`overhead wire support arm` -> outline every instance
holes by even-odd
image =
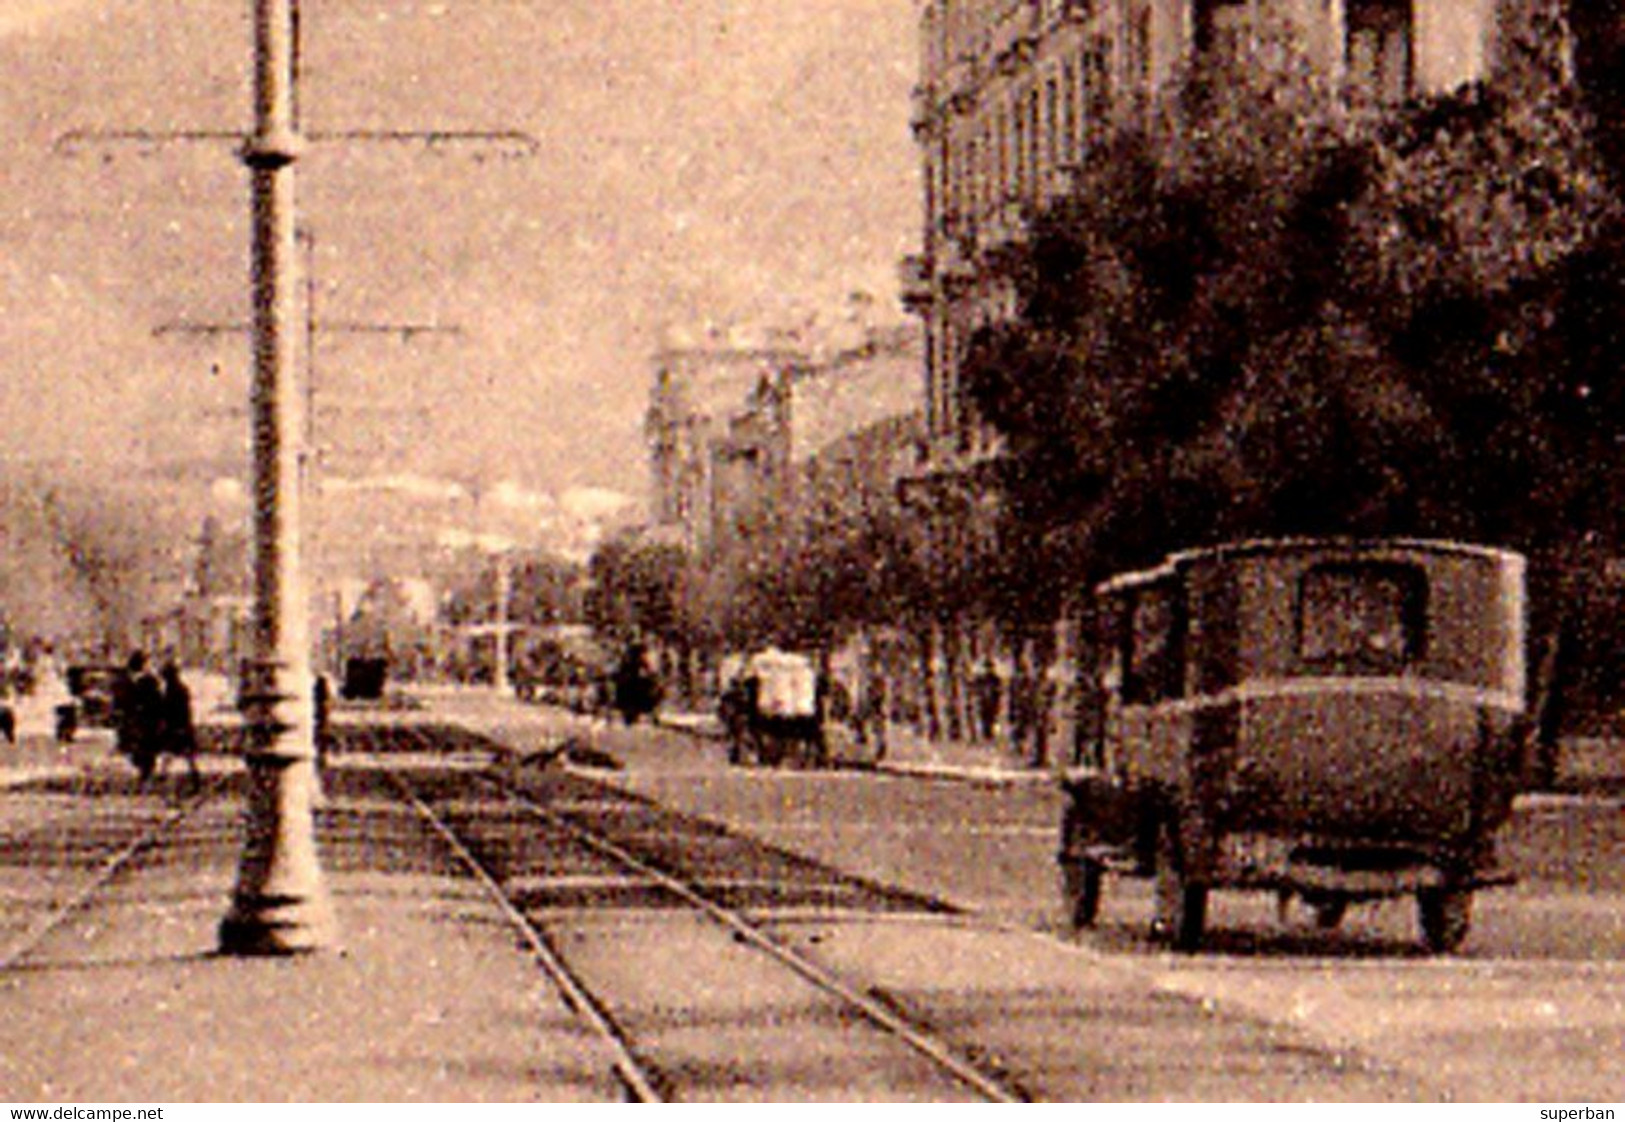
[[[465,333],[461,325],[453,324],[447,325],[424,323],[369,323],[349,321],[331,322],[316,321],[311,329],[318,333],[332,334],[396,336],[405,344],[423,337],[440,336],[461,336]],[[180,321],[162,324],[152,329],[152,337],[191,336],[220,337],[228,335],[246,335],[251,329],[251,325],[245,322],[204,323]]]
[[[311,145],[371,143],[420,146],[438,155],[442,150],[474,149],[474,159],[482,159],[479,148],[496,148],[501,159],[529,158],[539,153],[541,145],[537,138],[521,130],[405,129],[354,129],[329,131],[315,130],[302,134],[302,140]],[[60,155],[71,157],[91,148],[129,146],[144,152],[171,144],[230,144],[240,147],[248,142],[251,134],[242,131],[201,129],[161,130],[126,128],[75,128],[58,135],[53,143],[53,150]]]

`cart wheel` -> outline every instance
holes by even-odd
[[[1093,926],[1097,918],[1101,899],[1104,870],[1099,862],[1087,860],[1063,860],[1060,865],[1062,899],[1069,925],[1076,930]]]
[[[1463,889],[1442,888],[1422,890],[1418,894],[1418,913],[1424,941],[1430,951],[1443,954],[1455,951],[1465,939],[1470,929],[1471,917],[1472,891]]]
[[[1178,951],[1195,951],[1202,941],[1208,893],[1207,886],[1187,882],[1183,872],[1177,837],[1177,823],[1165,819],[1159,828],[1154,879],[1155,910],[1152,925],[1152,937],[1169,943]]]
[[[1347,913],[1349,902],[1346,898],[1334,898],[1316,902],[1313,906],[1316,927],[1325,931],[1335,931],[1342,923]]]

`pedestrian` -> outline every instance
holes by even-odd
[[[887,748],[886,735],[887,715],[887,681],[879,670],[871,666],[866,668],[860,683],[859,697],[854,709],[856,729],[860,743],[871,750],[872,758],[877,762],[884,759]]]
[[[45,649],[38,663],[36,692],[41,713],[53,718],[53,730],[56,742],[63,745],[71,743],[77,733],[78,719],[78,702],[69,689],[66,675],[60,662],[51,650]]]
[[[971,684],[972,694],[976,709],[979,736],[984,740],[993,740],[1001,701],[1002,683],[990,660],[984,658]]]
[[[1010,709],[1011,741],[1017,752],[1033,766],[1047,766],[1048,744],[1048,711],[1053,702],[1053,690],[1028,659],[1022,658],[1010,687]]]
[[[160,723],[163,704],[162,691],[157,678],[149,671],[145,652],[136,649],[129,657],[113,688],[113,704],[117,750],[131,760],[142,782],[150,779],[155,769],[159,748]]]
[[[645,649],[641,643],[634,642],[629,644],[615,672],[613,686],[615,708],[621,713],[624,723],[628,726],[635,724],[639,718],[652,714],[658,706],[658,684],[647,669]]]
[[[191,783],[195,789],[202,783],[196,760],[198,746],[190,691],[182,678],[179,667],[172,661],[166,663],[162,670],[162,689],[159,713],[159,753],[184,758],[188,766]]]
[[[317,768],[324,768],[330,745],[330,726],[331,688],[325,675],[317,674],[313,686],[313,737]]]
[[[0,678],[0,734],[8,743],[15,745],[17,741],[17,724],[16,711],[12,703],[13,687],[9,676]]]

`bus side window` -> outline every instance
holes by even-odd
[[[1171,585],[1149,585],[1137,591],[1125,632],[1122,696],[1126,704],[1146,704],[1178,697],[1183,691],[1183,620],[1175,587]]]

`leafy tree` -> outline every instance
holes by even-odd
[[[1027,528],[1065,527],[1066,558],[1099,573],[1218,537],[1306,532],[1447,532],[1543,550],[1568,528],[1603,517],[1587,466],[1614,438],[1620,380],[1584,334],[1618,321],[1617,207],[1567,88],[1529,77],[1540,68],[1512,51],[1517,61],[1493,81],[1383,115],[1345,113],[1293,67],[1243,64],[1189,75],[1173,110],[1149,128],[1118,135],[1073,195],[1038,220],[1033,240],[1005,265],[1022,309],[1016,323],[977,338],[966,365],[970,396],[1011,447],[1005,477],[1013,518]]]
[[[689,561],[687,551],[673,544],[641,539],[630,534],[617,536],[604,543],[589,562],[590,585],[586,606],[588,619],[601,634],[625,639],[639,633],[670,641],[683,640],[677,594]]]
[[[803,648],[826,648],[837,645],[858,626],[899,623],[919,612],[926,568],[918,552],[918,534],[894,491],[890,464],[898,448],[912,440],[912,419],[896,418],[858,434],[803,465],[791,518],[774,522],[779,531],[751,539],[728,560],[735,606],[724,628],[734,645],[753,645],[768,641]]]
[[[498,615],[498,567],[505,564],[510,567],[508,615],[511,622],[536,626],[583,621],[585,610],[583,591],[585,573],[580,565],[546,554],[523,555],[510,558],[494,558],[484,554],[470,556],[471,565],[462,571],[448,591],[444,612],[447,622],[457,625],[494,621]]]

